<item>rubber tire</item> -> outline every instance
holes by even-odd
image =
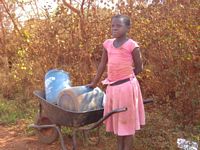
[[[58,131],[54,128],[50,127],[51,128],[44,128],[38,129],[36,134],[37,134],[39,141],[46,144],[50,144],[57,140],[59,135]],[[53,124],[50,119],[44,116],[39,117],[39,114],[36,118],[35,124],[38,125],[49,125]]]

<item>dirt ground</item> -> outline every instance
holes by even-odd
[[[40,143],[36,135],[28,135],[24,134],[24,131],[19,125],[15,126],[11,126],[9,127],[4,125],[0,125],[0,150],[61,150],[61,145],[59,141],[59,140],[49,145],[47,144]],[[100,142],[97,146],[85,145],[82,142],[78,141],[77,142],[78,150],[102,150],[106,149],[102,147],[104,144]],[[64,139],[67,150],[72,150],[72,139],[66,136],[64,136]],[[111,150],[113,149],[111,147],[111,149],[109,148]]]

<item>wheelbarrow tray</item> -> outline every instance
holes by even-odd
[[[77,112],[63,109],[63,108],[55,104],[53,104],[49,102],[45,99],[45,95],[44,91],[36,90],[35,92],[34,90],[34,95],[38,97],[41,109],[42,116],[44,116],[50,119],[52,123],[58,125],[62,126],[75,127],[79,127],[94,123],[101,119],[103,116],[103,111],[104,111],[103,107],[100,109],[83,112]]]

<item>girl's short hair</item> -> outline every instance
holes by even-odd
[[[112,20],[115,18],[122,18],[126,26],[130,26],[131,24],[130,18],[129,17],[125,15],[118,14],[114,16],[113,15]]]

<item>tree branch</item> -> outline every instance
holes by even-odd
[[[81,13],[84,17],[84,6],[85,0],[82,0],[81,7]]]
[[[62,0],[64,5],[66,6],[72,11],[76,13],[80,16],[80,11],[72,6],[72,5],[66,2],[66,0]]]
[[[21,37],[22,35],[17,25],[17,24],[11,14],[8,7],[6,5],[4,1],[5,0],[1,0],[1,4],[2,3],[4,8],[6,12],[9,16],[11,20],[14,25],[15,29],[19,32],[17,33],[20,33]]]

